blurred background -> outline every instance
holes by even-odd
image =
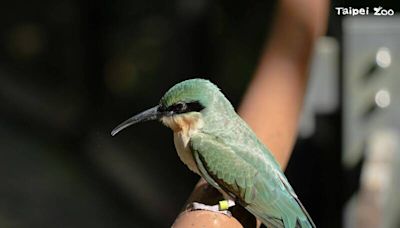
[[[198,0],[150,1],[79,1],[75,0],[41,1],[14,0],[2,2],[0,12],[0,227],[168,227],[179,212],[198,179],[196,175],[188,171],[176,154],[170,130],[155,122],[138,125],[113,138],[109,135],[112,128],[133,114],[153,106],[169,87],[182,80],[195,77],[208,78],[217,84],[231,101],[237,107],[256,66],[270,27],[276,1],[249,1],[243,2]],[[299,136],[286,173],[295,190],[319,227],[400,227],[400,177],[400,76],[400,17],[342,17],[335,14],[334,6],[372,7],[380,5],[398,12],[400,8],[399,1],[391,0],[375,3],[358,0],[349,5],[348,1],[332,1],[327,36],[322,38],[316,46],[307,96],[300,125]]]

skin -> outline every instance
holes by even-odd
[[[286,167],[297,135],[297,128],[307,82],[313,46],[318,37],[325,33],[327,23],[329,0],[281,0],[278,5],[274,26],[252,81],[249,86],[238,112],[254,131],[260,140],[270,148],[276,159],[283,169]],[[193,227],[257,227],[261,224],[256,222],[254,217],[237,205],[233,212],[233,217],[229,218],[224,215],[209,211],[183,211],[172,225],[176,228]],[[188,204],[194,201],[206,204],[215,204],[223,197],[201,178],[188,200]]]

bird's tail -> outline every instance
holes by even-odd
[[[302,220],[304,221],[298,221],[299,224],[300,222],[300,227],[309,227],[316,228],[316,226],[311,218],[311,217],[308,213],[305,208],[297,197],[294,197],[294,198],[298,204],[300,208],[304,214],[307,220],[306,221]]]
[[[282,219],[266,217],[257,217],[266,227],[271,228],[316,228],[316,227],[312,221],[302,219],[298,218],[297,219],[295,223],[291,223],[290,218],[282,218]]]
[[[316,228],[316,226],[312,220],[311,217],[301,202],[298,198],[293,189],[288,182],[287,179],[280,175],[280,178],[285,187],[292,197],[296,202],[298,206],[297,210],[296,211],[297,215],[301,215],[301,217],[299,216],[296,222],[298,224],[303,228],[304,227]]]
[[[269,228],[316,228],[316,227],[312,220],[304,214],[305,215],[304,217],[301,211],[297,212],[296,214],[301,216],[294,217],[293,212],[283,213],[281,218],[272,217],[264,212],[259,213],[261,212],[258,210],[252,210],[252,208],[245,208],[248,210],[258,218],[263,224]],[[287,209],[289,208],[284,208]]]
[[[245,208],[248,210],[258,218],[262,221],[262,223],[268,227],[297,228],[314,228],[316,227],[308,213],[289,184],[288,184],[286,179],[283,178],[281,179],[287,191],[282,191],[279,199],[274,202],[256,202],[255,204],[249,205]]]

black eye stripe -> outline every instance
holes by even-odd
[[[201,103],[197,101],[192,101],[194,102],[182,103],[184,102],[179,102],[172,105],[168,107],[163,107],[162,105],[159,109],[159,111],[164,112],[172,112],[175,114],[185,113],[190,112],[199,112],[205,108]]]
[[[199,112],[205,108],[199,101],[193,101],[195,102],[190,102],[186,104],[188,112],[192,111]]]

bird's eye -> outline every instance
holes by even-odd
[[[185,111],[186,109],[186,104],[182,102],[179,102],[174,105],[173,106],[173,111],[176,113],[181,113]]]

